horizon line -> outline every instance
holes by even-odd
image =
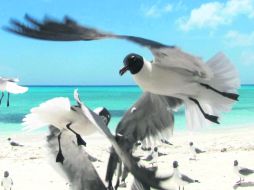
[[[76,84],[70,85],[54,84],[50,85],[52,84],[36,84],[32,85],[26,84],[22,84],[20,85],[31,87],[140,87],[137,85],[113,85],[115,84],[107,85],[108,84],[104,85],[77,85]],[[254,86],[254,84],[242,84],[239,86]]]

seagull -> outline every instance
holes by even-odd
[[[27,87],[23,87],[16,84],[18,81],[19,83],[19,79],[15,78],[8,78],[0,77],[0,91],[2,91],[2,94],[0,98],[0,106],[4,95],[5,90],[7,93],[7,107],[9,107],[10,103],[10,93],[15,94],[25,93],[28,89]]]
[[[194,147],[193,142],[191,142],[189,143],[190,149],[190,151],[193,156],[193,159],[196,160],[196,154],[205,153],[206,151],[201,150],[198,148]]]
[[[242,167],[241,168],[238,164],[238,162],[236,159],[234,162],[234,171],[236,174],[237,175],[240,177],[240,180],[235,183],[237,183],[241,184],[242,181],[244,181],[244,178],[252,174],[254,174],[254,170]]]
[[[8,140],[11,146],[17,146],[22,147],[25,146],[14,141],[10,138],[6,139]]]
[[[143,167],[138,165],[135,158],[128,152],[126,148],[126,144],[120,146],[117,141],[122,138],[121,135],[119,139],[119,135],[113,136],[107,126],[108,119],[106,123],[102,116],[101,116],[85,106],[85,104],[81,102],[77,90],[74,90],[74,97],[77,103],[75,106],[71,106],[68,98],[61,97],[52,99],[42,104],[38,107],[32,109],[30,114],[26,115],[24,119],[24,125],[27,126],[27,129],[33,129],[38,128],[44,125],[48,125],[53,126],[58,129],[57,138],[58,150],[56,161],[60,162],[63,167],[66,161],[68,164],[68,158],[64,159],[64,156],[69,156],[68,152],[65,153],[66,150],[64,142],[59,141],[67,134],[72,134],[73,132],[76,136],[75,144],[77,143],[79,146],[79,140],[81,141],[81,145],[86,145],[85,141],[80,136],[86,136],[96,131],[101,132],[109,141],[112,145],[114,151],[117,157],[124,165],[133,175],[140,184],[136,186],[140,186],[145,187],[142,189],[148,189],[151,187],[163,190],[166,188],[161,187],[161,183],[170,180],[171,176],[158,176],[156,171],[150,171]],[[107,114],[103,116],[109,119],[111,115]],[[71,154],[71,156],[74,160],[79,158]],[[169,120],[165,119],[160,122],[165,122],[165,124]],[[79,162],[78,167],[84,163]],[[74,143],[70,139],[69,144]],[[134,126],[129,129],[133,130]],[[104,111],[104,113],[108,113],[108,111]],[[131,121],[125,121],[128,123]],[[162,118],[157,118],[158,120]]]
[[[5,27],[7,31],[24,36],[43,40],[60,41],[85,41],[105,39],[123,39],[137,44],[147,48],[151,51],[155,59],[151,62],[147,60],[142,56],[135,53],[128,54],[124,59],[124,67],[119,72],[121,76],[128,71],[132,74],[133,78],[143,91],[147,91],[156,94],[178,98],[184,102],[187,127],[191,129],[195,127],[199,128],[214,123],[219,124],[219,117],[222,112],[230,111],[232,106],[238,99],[237,89],[241,86],[238,73],[227,57],[222,53],[217,54],[205,63],[203,60],[198,57],[185,52],[175,46],[170,46],[148,39],[135,36],[121,35],[100,31],[96,29],[80,25],[72,19],[65,17],[64,21],[60,22],[46,17],[43,22],[38,21],[30,16],[25,14],[25,19],[28,23],[27,25],[13,19],[11,21],[11,26]]]
[[[61,145],[61,135],[64,130],[70,131],[76,135],[77,143],[79,147],[81,145],[86,146],[86,142],[82,138],[80,134],[87,136],[92,134],[98,131],[95,126],[95,125],[82,113],[88,109],[81,101],[79,97],[78,91],[76,88],[74,91],[74,97],[77,105],[71,106],[69,98],[60,97],[54,98],[47,101],[39,105],[39,107],[32,108],[30,114],[27,114],[23,120],[23,125],[27,127],[23,128],[26,130],[32,130],[37,129],[44,126],[51,125],[57,127],[60,131],[58,136],[59,148],[59,152],[56,158],[56,162],[60,162],[63,163],[64,159],[62,152]],[[111,116],[109,112],[106,108],[99,107],[94,110],[94,113],[101,117],[101,118],[106,125],[109,123]]]
[[[173,112],[182,105],[182,101],[180,99],[158,95],[147,92],[144,92],[141,96],[129,109],[118,124],[115,131],[116,137],[115,135],[116,140],[120,147],[131,155],[137,148],[137,147],[145,145],[147,147],[154,147],[161,143],[161,139],[169,139],[173,132],[174,121],[174,117]],[[108,181],[108,188],[112,188],[112,182],[115,171],[118,173],[117,178],[117,182],[114,188],[117,189],[120,179],[121,175],[121,171],[116,170],[122,167],[116,167],[121,164],[121,159],[119,159],[114,149],[112,148],[109,159],[108,164],[106,178],[107,183]],[[137,163],[140,159],[136,159]]]
[[[184,186],[190,183],[201,183],[197,180],[194,180],[189,177],[185,175],[180,173],[178,169],[178,163],[179,162],[175,161],[173,163],[173,170],[174,168],[173,175],[173,179],[176,183],[178,185],[179,189],[180,190],[180,187],[181,185],[183,190],[184,190]]]

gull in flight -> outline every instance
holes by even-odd
[[[20,35],[44,40],[61,41],[85,41],[105,39],[124,39],[148,48],[154,56],[153,62],[148,61],[142,56],[135,53],[128,54],[123,60],[124,66],[119,72],[122,76],[127,70],[131,73],[136,83],[145,91],[161,95],[175,97],[180,99],[184,102],[186,119],[188,128],[200,127],[215,123],[219,124],[219,117],[222,112],[230,111],[232,106],[238,99],[237,89],[239,88],[240,82],[238,74],[235,68],[228,58],[223,53],[219,53],[206,62],[198,57],[185,52],[177,47],[167,45],[154,41],[140,37],[125,35],[119,35],[100,31],[96,29],[80,25],[73,20],[67,17],[61,22],[47,18],[42,22],[38,21],[26,14],[25,18],[28,23],[28,26],[16,20],[11,20],[11,26],[5,28],[6,30]]]

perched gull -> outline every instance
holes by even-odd
[[[241,184],[242,181],[244,181],[244,178],[252,174],[254,174],[254,170],[242,167],[241,168],[238,164],[238,162],[236,159],[234,162],[234,171],[236,174],[236,175],[240,177],[240,180],[235,183],[237,183]]]
[[[175,161],[173,163],[173,170],[174,168],[173,175],[173,179],[179,187],[179,190],[180,190],[180,187],[181,185],[183,190],[184,190],[184,186],[190,183],[201,183],[197,180],[194,180],[189,177],[185,175],[180,173],[178,169],[178,163],[179,162]]]
[[[23,24],[16,20],[11,20],[11,26],[4,28],[7,30],[14,33],[25,36],[44,40],[63,41],[84,41],[106,39],[124,39],[136,43],[149,49],[153,54],[155,58],[153,62],[148,61],[140,55],[133,53],[127,55],[124,60],[124,67],[119,71],[122,76],[127,70],[132,74],[135,81],[143,90],[156,94],[164,95],[179,98],[184,101],[187,124],[188,128],[200,127],[205,126],[211,123],[219,123],[218,118],[222,112],[229,111],[234,103],[238,98],[237,90],[240,85],[239,77],[237,72],[227,57],[222,53],[218,53],[206,63],[201,59],[185,52],[174,46],[170,46],[154,41],[134,36],[112,34],[100,31],[90,27],[82,26],[66,16],[64,22],[60,22],[47,18],[42,23],[27,15],[26,14],[25,18],[29,25]]]
[[[6,139],[8,140],[11,146],[17,146],[22,147],[25,146],[14,141],[10,138]]]
[[[145,144],[146,147],[152,147],[156,146],[161,143],[161,139],[169,139],[173,132],[174,120],[173,110],[177,108],[182,104],[182,100],[175,98],[156,95],[145,91],[137,101],[125,114],[117,126],[115,132],[118,145],[131,155],[134,150],[139,146]],[[112,187],[112,183],[113,175],[119,167],[116,166],[122,163],[118,157],[113,149],[112,149],[108,163],[106,179],[109,183],[109,187]],[[117,182],[114,188],[117,188],[121,176],[117,176]],[[121,174],[119,171],[116,173]]]
[[[63,130],[68,130],[75,134],[77,139],[77,144],[86,146],[86,142],[82,138],[80,134],[87,136],[94,133],[99,130],[95,126],[83,113],[89,110],[85,106],[80,100],[79,95],[77,89],[74,92],[74,98],[76,101],[77,105],[71,106],[69,98],[60,97],[51,99],[43,103],[38,107],[32,108],[30,114],[26,115],[23,121],[23,125],[26,125],[25,129],[32,130],[48,125],[52,125],[61,130],[58,136],[59,148],[59,153],[55,161],[63,163],[64,159],[62,152],[61,145],[61,135]],[[95,108],[94,113],[101,117],[104,122],[105,122],[106,126],[110,120],[111,116],[109,112],[106,108]]]
[[[196,160],[196,155],[201,153],[205,153],[207,151],[200,150],[200,149],[195,147],[193,144],[193,142],[191,142],[189,143],[190,149],[190,151],[193,157],[194,158],[190,158]]]
[[[88,135],[96,130],[102,133],[111,143],[116,156],[133,175],[139,183],[138,187],[139,186],[146,187],[143,189],[147,190],[151,187],[158,189],[164,190],[160,183],[170,180],[171,176],[158,176],[156,171],[151,171],[137,164],[136,160],[130,153],[126,147],[125,148],[126,144],[118,144],[119,136],[113,136],[107,127],[107,123],[103,117],[91,110],[82,103],[79,98],[77,91],[75,91],[74,96],[77,102],[77,106],[70,106],[69,99],[67,98],[60,98],[60,104],[52,104],[51,100],[52,101],[58,100],[59,98],[52,99],[36,108],[32,109],[30,114],[28,114],[24,120],[24,124],[28,126],[28,128],[33,129],[39,127],[43,125],[50,125],[56,127],[60,133],[57,133],[58,145],[59,146],[57,156],[59,162],[62,162],[63,167],[65,165],[65,161],[63,161],[64,156],[66,156],[65,149],[61,147],[65,145],[60,143],[61,134],[64,135],[67,133],[73,133],[80,136],[76,138],[79,145],[79,137],[84,136]],[[130,131],[137,130],[134,128],[130,126]],[[103,116],[109,118],[111,117],[107,114]],[[165,119],[161,122],[165,122],[168,120]],[[74,143],[70,139],[69,143]],[[124,122],[130,123],[129,120]],[[59,159],[59,155],[61,155],[61,159]],[[74,160],[76,158],[71,155]],[[164,128],[168,128],[166,125]],[[130,135],[134,135],[132,132]],[[119,162],[117,160],[116,164]],[[142,129],[141,132],[143,134]]]
[[[6,171],[4,172],[4,176],[1,182],[1,186],[2,186],[4,190],[11,190],[13,185],[13,181],[9,175],[9,173],[10,172]]]
[[[10,93],[15,94],[25,93],[28,89],[27,87],[23,87],[16,84],[18,81],[19,83],[19,79],[15,78],[8,78],[0,77],[0,91],[2,91],[2,94],[0,98],[0,106],[2,101],[2,100],[4,96],[4,92],[7,91],[7,107],[9,107],[10,103]]]

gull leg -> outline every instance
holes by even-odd
[[[200,85],[205,87],[206,88],[211,90],[223,96],[233,100],[238,101],[238,99],[239,95],[234,93],[232,93],[222,92],[214,88],[207,84],[201,83],[200,84]]]
[[[9,107],[9,103],[10,93],[8,91],[7,103],[7,107]]]
[[[70,126],[72,123],[71,122],[66,125],[67,129],[68,129],[76,135],[77,141],[78,146],[82,145],[86,146],[86,142],[84,141],[80,135],[81,134],[79,134],[72,129],[71,130]]]
[[[218,117],[216,116],[205,113],[201,106],[200,105],[198,101],[199,100],[197,100],[193,98],[189,97],[189,99],[195,103],[199,108],[205,118],[212,122],[219,124],[218,119]]]
[[[4,92],[3,91],[0,99],[0,104],[1,106],[1,102],[4,96]]]
[[[59,151],[56,158],[56,162],[59,162],[63,164],[64,158],[63,154],[62,153],[61,144],[60,140],[61,138],[61,134],[62,134],[61,132],[58,136]]]

